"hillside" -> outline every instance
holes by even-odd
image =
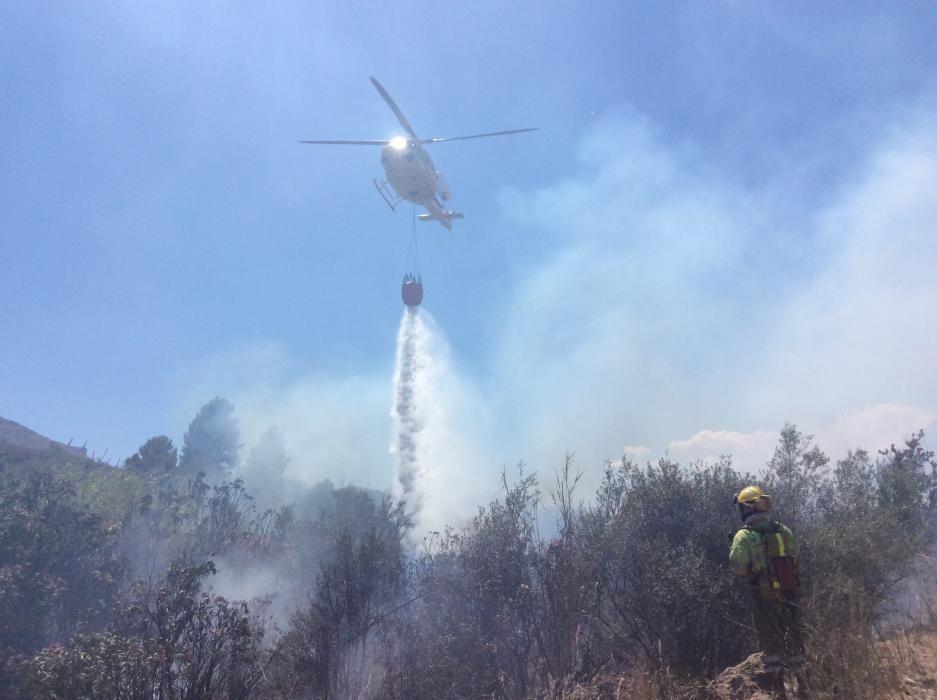
[[[86,448],[61,443],[46,437],[20,424],[0,416],[0,445],[11,447],[21,450],[33,452],[38,452],[54,450],[62,450],[81,457],[86,456]]]

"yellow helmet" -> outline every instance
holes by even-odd
[[[748,506],[756,510],[767,512],[771,510],[773,506],[773,500],[771,496],[764,493],[762,489],[756,485],[751,485],[742,489],[735,499],[740,506]]]

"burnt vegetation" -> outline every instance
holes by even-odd
[[[802,545],[802,614],[807,632],[809,690],[816,697],[883,697],[900,684],[894,656],[882,652],[882,640],[927,621],[926,609],[912,607],[913,582],[925,580],[937,531],[935,462],[920,433],[875,454],[857,449],[835,464],[795,425],[784,426],[772,458],[757,477],[737,472],[728,456],[716,464],[682,465],[666,459],[641,465],[628,460],[608,464],[595,493],[581,493],[579,472],[569,456],[546,485],[525,467],[503,474],[499,498],[480,508],[469,524],[424,536],[415,532],[406,506],[381,493],[327,482],[310,489],[284,485],[286,456],[274,430],[239,471],[239,436],[231,403],[219,398],[202,407],[178,449],[166,436],[153,437],[119,467],[98,463],[82,452],[51,444],[39,448],[0,443],[0,696],[28,698],[480,698],[707,697],[707,681],[756,650],[746,595],[727,566],[728,538],[738,526],[731,496],[755,480],[775,497],[778,518],[793,528]]]

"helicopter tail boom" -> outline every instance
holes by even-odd
[[[464,215],[460,212],[449,210],[438,209],[429,213],[425,213],[419,214],[417,218],[423,222],[437,221],[451,231],[452,227],[451,224],[453,219],[464,219]]]

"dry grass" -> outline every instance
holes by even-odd
[[[802,674],[788,673],[786,679],[787,697],[820,700],[838,698],[878,700],[904,700],[908,699],[937,700],[937,627],[896,633],[876,643],[858,629],[814,640],[814,644],[822,644],[823,654],[811,653],[809,663]],[[708,690],[706,680],[684,680],[665,673],[636,669],[626,675],[605,675],[587,683],[576,683],[568,679],[552,683],[545,693],[532,696],[544,700],[679,700],[745,698],[768,698],[768,694],[748,694],[744,689],[740,695],[725,695],[714,689]],[[748,672],[744,662],[726,673],[743,675]],[[829,658],[832,653],[842,653],[841,657],[834,662]]]
[[[892,660],[892,674],[897,685],[890,694],[881,696],[889,698],[910,698],[937,699],[937,630],[916,630],[911,632],[901,633],[879,644],[880,652],[884,658]]]

